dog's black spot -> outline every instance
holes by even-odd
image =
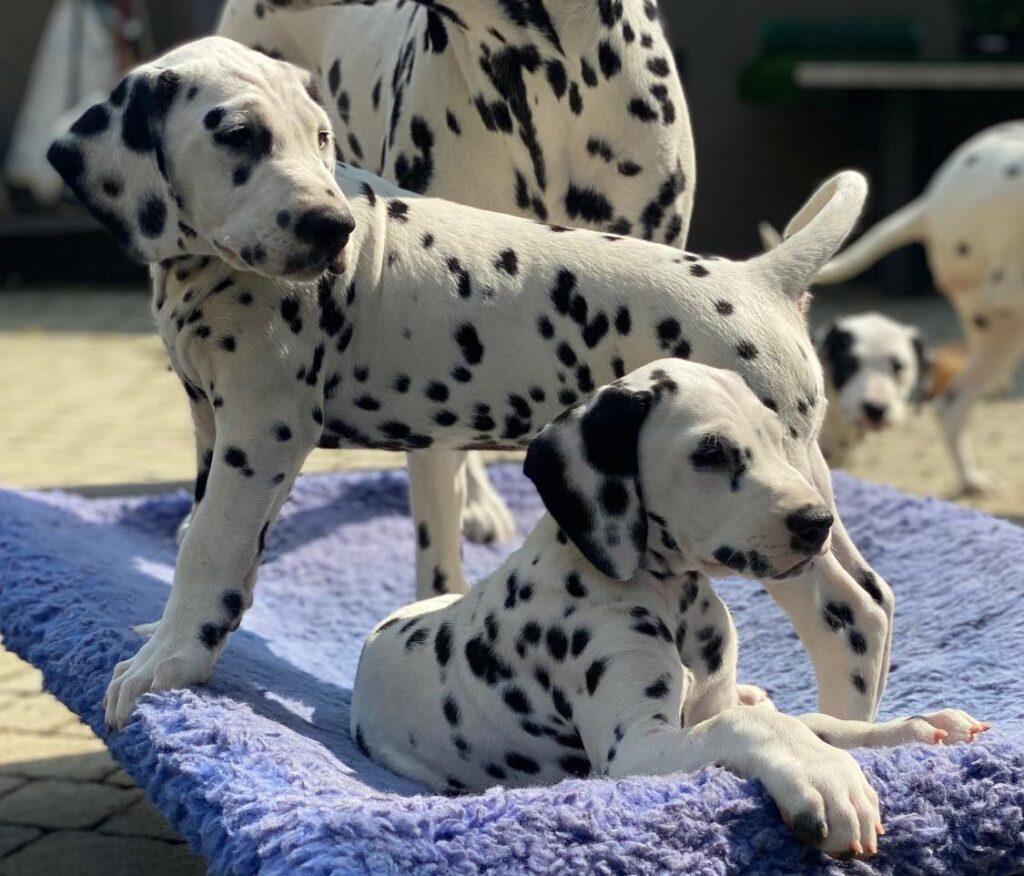
[[[534,775],[540,771],[540,765],[533,759],[519,753],[513,752],[508,752],[505,756],[505,762],[508,767],[516,771]]]
[[[668,678],[663,675],[644,689],[645,696],[654,699],[661,699],[667,696],[669,691],[668,684]]]
[[[443,701],[443,713],[446,720],[451,726],[457,726],[460,722],[460,710],[457,702],[450,696]]]
[[[585,680],[588,693],[591,697],[595,694],[601,679],[606,672],[608,662],[607,658],[603,658],[593,661],[585,672]]]
[[[590,639],[590,632],[586,629],[581,627],[576,629],[572,635],[570,652],[574,658],[580,655],[589,643]]]

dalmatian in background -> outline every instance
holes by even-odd
[[[826,460],[830,466],[839,467],[846,463],[851,452],[864,440],[868,433],[888,429],[903,422],[910,407],[922,399],[929,376],[929,360],[918,330],[878,313],[868,312],[839,318],[815,332],[815,344],[825,372],[828,409],[819,439]]]
[[[950,300],[964,328],[968,350],[968,364],[938,396],[939,419],[965,493],[986,493],[993,489],[992,481],[976,464],[966,430],[969,412],[982,393],[1004,381],[1024,356],[1024,250],[1019,233],[1024,224],[1024,122],[1014,121],[986,129],[959,146],[938,170],[923,195],[872,228],[817,275],[815,283],[839,283],[862,272],[888,252],[915,241],[924,244],[935,286]]]
[[[870,312],[840,317],[814,332],[815,345],[824,370],[828,408],[819,439],[826,461],[833,467],[841,467],[868,433],[887,429],[902,422],[910,405],[920,402],[928,392],[932,369],[932,353],[926,349],[918,328],[904,324],[878,313]],[[782,243],[782,235],[769,223],[760,223],[759,232],[765,252]]]
[[[121,727],[142,693],[203,682],[248,605],[268,530],[311,448],[367,447],[394,450],[524,448],[543,425],[611,380],[666,355],[736,370],[781,425],[788,457],[835,517],[830,477],[816,440],[825,409],[823,377],[803,317],[807,282],[832,257],[858,216],[867,188],[862,176],[848,171],[825,182],[791,222],[786,242],[747,262],[698,257],[662,244],[489,212],[409,193],[372,174],[334,163],[333,133],[306,71],[221,38],[192,42],[132,72],[105,101],[90,108],[50,149],[49,160],[81,200],[135,255],[151,264],[154,278],[153,312],[160,336],[190,399],[200,464],[194,521],[184,536],[164,617],[136,655],[117,666],[106,699],[108,722]],[[861,556],[840,521],[831,521],[826,550],[783,582],[766,577],[763,584],[788,613],[817,670],[820,712],[870,721],[885,685],[891,640],[892,592]],[[599,506],[581,498],[577,511],[605,542],[617,531],[626,561],[610,552],[601,570],[613,578],[627,578],[634,513],[612,489]],[[759,557],[739,548],[719,559],[733,571],[767,572]],[[447,571],[439,566],[420,596],[447,591]],[[435,537],[430,516],[417,516],[424,550]],[[821,529],[825,518],[807,517],[803,538]]]
[[[729,611],[709,584],[708,576],[729,574],[729,558],[742,551],[748,558],[745,577],[783,578],[820,555],[828,539],[831,514],[820,494],[788,459],[783,424],[734,373],[672,358],[649,363],[560,415],[531,443],[524,467],[548,509],[521,548],[465,596],[440,596],[403,607],[374,628],[362,653],[353,692],[350,729],[361,751],[397,772],[448,793],[555,782],[566,777],[668,774],[716,763],[762,782],[799,838],[835,856],[874,855],[882,828],[877,796],[844,747],[969,741],[990,727],[957,710],[874,724],[814,714],[794,718],[766,708],[739,708],[736,693],[737,638]],[[582,507],[621,508],[630,537],[590,526]],[[853,639],[861,634],[838,607],[834,619]],[[611,556],[617,565],[614,579],[603,572]]]
[[[652,0],[459,0],[365,4],[320,0],[227,0],[217,33],[315,71],[335,135],[337,158],[387,178],[405,189],[491,210],[683,246],[691,215],[695,165],[688,111],[671,50]],[[513,535],[514,523],[477,454],[454,451],[432,451],[409,458],[410,494],[416,520],[431,520],[433,539],[416,557],[420,588],[433,582],[437,568],[446,570],[449,590],[463,590],[458,527],[473,541],[505,540]]]

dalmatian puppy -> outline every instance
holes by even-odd
[[[868,433],[887,429],[902,423],[911,405],[922,397],[929,372],[928,358],[918,330],[878,313],[868,312],[839,318],[815,332],[815,344],[825,372],[828,408],[819,439],[826,461],[833,467],[842,466]]]
[[[875,226],[819,273],[815,281],[827,284],[841,282],[860,273],[888,252],[912,242],[924,243],[935,286],[950,300],[964,328],[968,349],[968,365],[937,398],[940,423],[965,493],[989,493],[994,483],[977,465],[965,430],[972,405],[985,391],[1003,381],[1024,355],[1024,254],[1018,231],[1024,222],[1024,122],[1013,121],[984,130],[961,145],[937,171],[923,195]]]
[[[735,683],[737,644],[731,616],[707,578],[729,573],[733,555],[746,555],[745,577],[786,579],[821,557],[834,519],[828,505],[787,454],[784,427],[735,373],[677,359],[663,359],[640,368],[563,413],[540,433],[528,450],[524,471],[536,486],[548,511],[518,550],[465,596],[440,596],[403,607],[375,627],[363,649],[353,692],[350,729],[361,751],[395,771],[447,793],[555,782],[566,777],[666,774],[716,763],[762,782],[797,835],[832,855],[871,855],[882,829],[877,796],[843,747],[969,740],[989,727],[958,710],[876,724],[811,715],[796,719],[769,709],[738,707]],[[836,606],[834,620],[852,640],[860,635],[855,622]],[[593,526],[591,508],[601,508],[616,525]]]
[[[50,148],[49,159],[80,198],[133,252],[153,265],[153,315],[171,362],[190,399],[199,459],[195,515],[180,548],[171,594],[155,632],[135,656],[117,666],[106,699],[109,724],[123,726],[142,693],[203,682],[248,605],[268,530],[311,448],[370,447],[391,450],[524,448],[542,426],[607,382],[669,354],[737,371],[781,425],[788,455],[835,516],[830,477],[815,440],[824,414],[824,383],[802,312],[807,283],[837,249],[859,214],[867,187],[861,175],[844,172],[823,184],[791,222],[785,243],[747,262],[699,257],[662,244],[484,211],[410,193],[364,171],[333,163],[333,136],[325,113],[308,91],[309,74],[221,37],[186,45],[132,72],[107,101],[92,107]],[[789,583],[764,578],[765,586],[790,616],[817,669],[820,711],[840,717],[871,719],[885,684],[891,638],[892,591],[871,569],[837,519],[825,552]],[[421,597],[460,586],[457,542],[437,566]],[[736,571],[764,572],[757,557],[740,548],[721,560]],[[828,605],[837,604],[862,635],[851,642],[832,624]],[[619,525],[612,508],[591,508],[589,518],[598,532]],[[413,505],[422,547],[432,543],[431,518]],[[613,578],[623,573],[612,555],[602,570]]]
[[[654,0],[529,0],[446,0],[368,5],[333,0],[227,0],[216,32],[316,72],[335,136],[338,159],[388,178],[406,190],[445,198],[471,206],[683,246],[690,220],[695,174],[694,150],[685,98]],[[410,490],[419,519],[429,519],[433,534],[430,544],[417,553],[417,579],[426,587],[454,550],[460,527],[474,541],[505,540],[514,534],[514,522],[476,453],[433,450],[409,458]],[[463,577],[460,564],[446,570],[451,579]]]

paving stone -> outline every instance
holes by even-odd
[[[62,703],[50,694],[41,692],[36,695],[25,697],[6,697],[0,701],[0,730],[10,730],[26,733],[49,733],[68,723],[74,716]]]
[[[14,825],[0,824],[0,859],[40,837],[43,832],[36,828]]]
[[[83,781],[98,781],[113,771],[117,766],[100,740],[95,738],[85,739],[51,736],[40,736],[0,731],[0,775],[36,778],[59,778]]]
[[[24,784],[27,780],[19,777],[9,776],[0,776],[0,797],[10,792]]]
[[[20,667],[4,677],[0,678],[0,692],[9,693],[34,694],[42,691],[43,683],[43,677],[41,672],[28,664],[22,662]]]
[[[116,786],[128,788],[137,786],[135,782],[130,775],[125,772],[122,768],[119,768],[104,779],[105,782]]]
[[[168,841],[182,841],[180,834],[174,830],[161,813],[146,798],[142,798],[123,812],[112,816],[97,827],[98,832],[117,835],[141,836]]]
[[[123,811],[137,799],[140,792],[133,789],[123,789],[97,782],[74,782],[51,780],[31,781],[0,799],[0,823],[27,825],[53,830],[81,829],[93,827],[113,815]]]
[[[172,844],[147,838],[121,837],[74,831],[62,831],[47,835],[10,856],[0,861],[0,876],[96,876],[201,876],[206,873],[205,863],[184,844]]]

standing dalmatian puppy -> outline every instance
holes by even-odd
[[[353,693],[350,728],[360,750],[398,772],[447,793],[556,782],[566,776],[666,774],[716,763],[762,782],[799,838],[837,856],[874,854],[881,825],[877,796],[851,757],[839,748],[971,740],[989,727],[957,709],[873,725],[815,714],[792,718],[768,708],[739,707],[736,696],[736,637],[732,619],[706,577],[727,573],[736,553],[747,556],[746,577],[789,578],[821,554],[833,517],[819,494],[789,459],[783,426],[736,374],[676,359],[651,362],[560,415],[532,441],[523,468],[536,485],[548,511],[515,553],[465,596],[442,596],[408,605],[376,626],[362,652]],[[629,531],[591,526],[585,508],[626,510]],[[851,615],[834,605],[831,619],[853,643],[862,636]]]
[[[832,468],[842,466],[868,433],[887,429],[902,423],[911,404],[922,398],[929,371],[928,358],[918,330],[877,313],[864,313],[840,318],[816,332],[815,343],[825,372],[828,409],[819,439],[826,460]]]
[[[315,0],[227,0],[217,33],[315,71],[335,134],[338,159],[388,178],[403,188],[491,210],[683,246],[692,208],[695,160],[686,102],[654,0],[431,0],[369,4]],[[432,539],[416,558],[420,592],[442,568],[448,590],[464,591],[458,527],[477,542],[511,537],[515,524],[475,453],[433,450],[409,458],[410,489],[414,520],[431,523]]]
[[[938,397],[940,423],[965,493],[985,493],[993,488],[992,480],[977,466],[965,431],[970,410],[981,394],[1003,381],[1024,356],[1024,251],[1019,230],[1024,226],[1024,122],[1014,121],[984,130],[961,145],[937,171],[923,195],[871,229],[821,272],[815,282],[836,284],[860,273],[888,252],[915,241],[924,244],[935,285],[951,301],[964,329],[968,348],[969,364]]]
[[[836,517],[828,470],[816,441],[825,409],[823,376],[804,319],[806,284],[836,251],[859,214],[866,190],[862,176],[843,172],[824,184],[793,219],[783,245],[748,262],[698,257],[661,244],[488,212],[406,192],[378,177],[334,162],[330,121],[310,93],[309,73],[221,38],[211,38],[181,47],[131,73],[106,101],[90,108],[50,150],[49,159],[76,194],[131,251],[154,267],[154,317],[171,362],[189,394],[198,440],[200,468],[195,517],[181,544],[170,597],[153,637],[117,668],[106,698],[109,723],[123,726],[142,693],[204,681],[249,603],[267,532],[308,452],[315,446],[399,450],[524,448],[544,424],[626,372],[666,355],[735,370],[779,422],[788,458]],[[891,638],[892,592],[867,564],[837,518],[822,553],[790,582],[764,578],[764,585],[788,613],[816,668],[820,710],[838,717],[872,718],[885,685]],[[635,504],[624,506],[609,492],[597,506],[584,499],[577,509],[596,536],[625,545],[641,534]],[[738,547],[719,561],[735,571],[766,572],[758,556]],[[610,553],[601,571],[613,578],[628,575],[628,567]],[[444,570],[439,568],[425,595],[445,590]]]

